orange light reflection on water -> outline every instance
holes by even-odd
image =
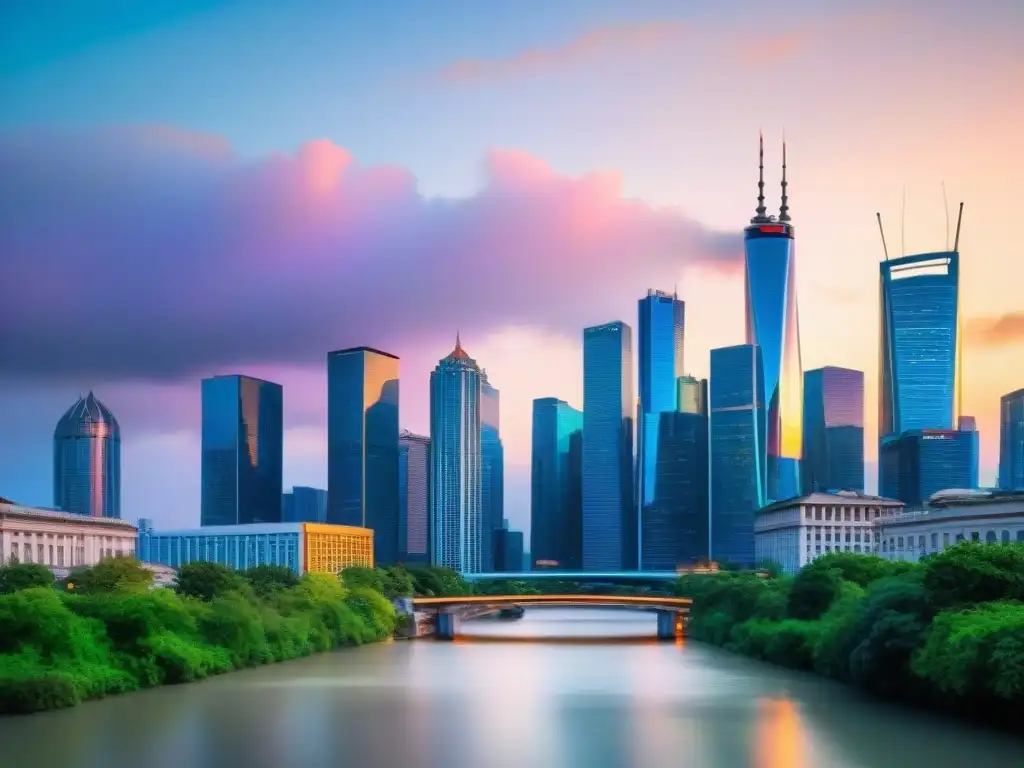
[[[797,706],[789,699],[760,699],[757,704],[756,737],[752,744],[753,751],[752,764],[760,768],[805,768],[804,727]]]

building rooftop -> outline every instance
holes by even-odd
[[[990,489],[946,489],[933,494],[928,501],[928,506],[937,508],[1011,502],[1024,502],[1024,489],[1012,490]]]
[[[116,518],[102,517],[94,517],[66,512],[53,509],[22,506],[0,498],[0,516],[25,517],[43,520],[47,519],[55,521],[72,522],[89,525],[114,525],[135,529],[136,527],[128,521]]]
[[[777,501],[763,507],[758,512],[762,513],[804,504],[838,505],[856,503],[868,505],[887,507],[903,507],[904,503],[900,500],[866,494],[862,492],[851,490],[841,490],[829,493],[818,492]]]
[[[118,422],[111,411],[90,391],[87,395],[78,399],[64,414],[57,423],[54,434],[55,439],[81,437],[98,437],[102,436],[119,438],[120,432]]]
[[[360,347],[355,347],[332,351],[328,353],[329,356],[336,355],[349,354],[359,352],[366,352],[398,360],[398,356],[378,349],[367,346],[358,346]]]

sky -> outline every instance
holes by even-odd
[[[706,377],[710,349],[743,342],[742,231],[756,205],[758,131],[765,132],[768,205],[777,209],[781,142],[786,138],[790,202],[795,228],[802,367],[845,366],[866,371],[868,489],[875,488],[880,237],[874,213],[882,214],[890,254],[942,250],[952,237],[958,202],[965,202],[961,241],[965,411],[978,417],[984,484],[995,481],[999,395],[1024,386],[1024,270],[1018,225],[1024,182],[1024,7],[1017,0],[791,1],[784,6],[740,0],[561,0],[557,3],[391,0],[369,3],[184,0],[39,0],[0,7],[0,495],[29,504],[52,505],[52,432],[59,416],[89,388],[115,412],[122,429],[122,517],[152,517],[159,528],[199,524],[201,378],[220,373],[248,373],[282,383],[285,391],[285,485],[325,486],[326,353],[367,344],[401,356],[401,426],[428,433],[428,372],[454,347],[455,333],[500,390],[507,514],[513,527],[528,530],[531,401],[553,395],[582,407],[582,328],[616,319],[636,325],[636,301],[649,289],[676,290],[687,305],[685,368]]]

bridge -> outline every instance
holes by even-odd
[[[460,619],[467,618],[507,607],[525,607],[541,605],[603,607],[622,607],[653,611],[657,616],[657,635],[659,639],[675,639],[683,635],[692,600],[687,598],[667,597],[577,594],[555,595],[483,595],[440,597],[417,597],[412,600],[414,610],[434,612],[435,618],[435,635],[438,639],[451,640],[456,636]]]
[[[526,572],[508,572],[464,573],[462,578],[471,583],[485,581],[560,581],[590,583],[640,584],[659,584],[675,581],[681,575],[676,571],[566,571],[542,569]]]

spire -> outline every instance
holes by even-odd
[[[758,206],[756,210],[756,220],[760,221],[765,220],[766,208],[764,204],[764,192],[763,157],[764,153],[763,146],[763,132],[759,132],[759,179],[758,186],[759,190],[758,201]]]
[[[460,335],[460,331],[457,330],[456,343],[456,349],[457,349],[461,348]]]
[[[787,189],[788,183],[786,179],[786,145],[785,138],[783,138],[782,157],[781,203],[779,221],[786,222],[792,221],[789,212]]]

